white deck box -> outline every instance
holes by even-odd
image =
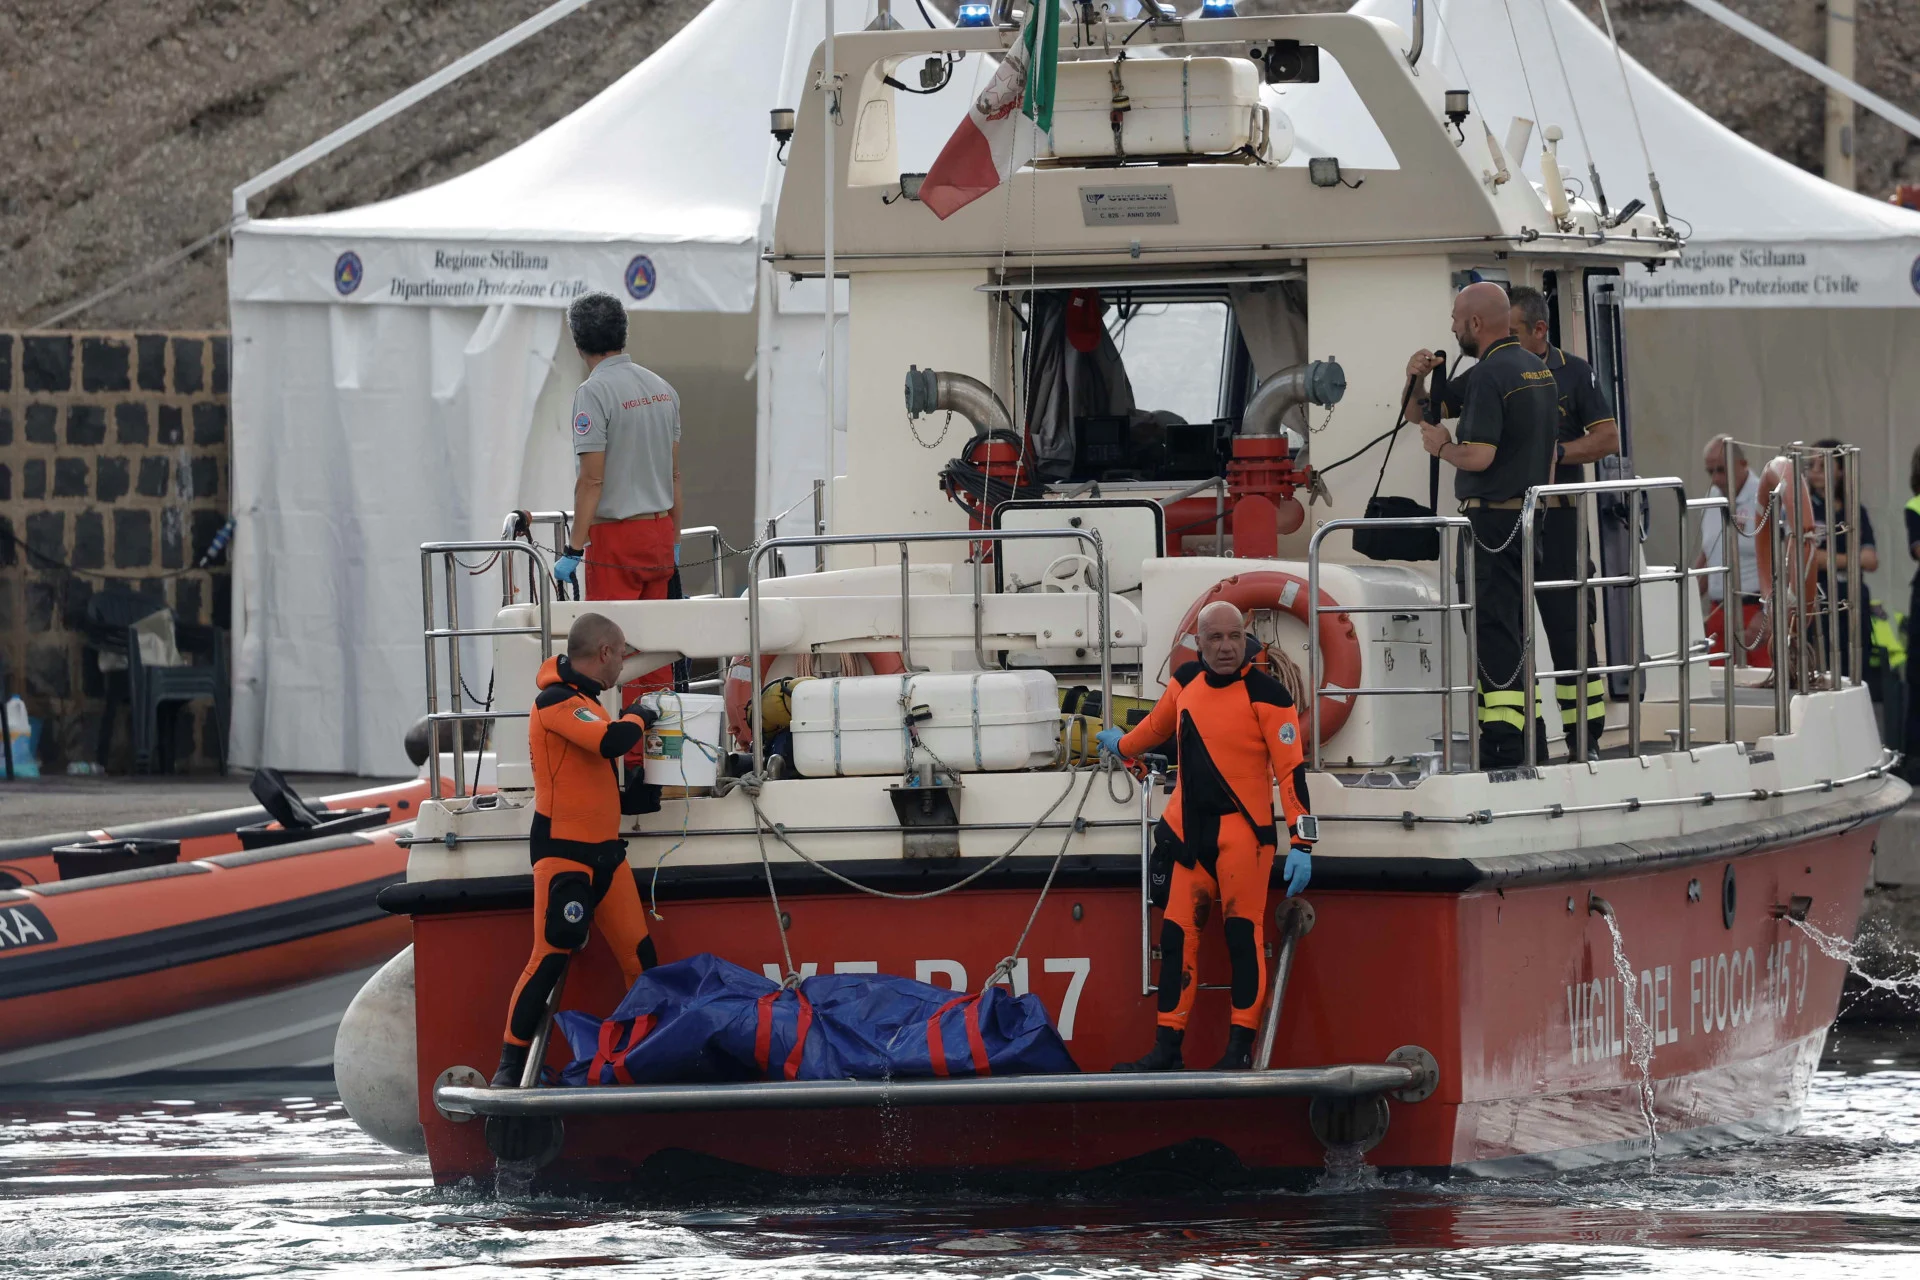
[[[968,672],[808,680],[795,685],[792,696],[793,763],[802,776],[883,776],[935,764],[957,773],[1019,770],[1046,766],[1056,758],[1060,723],[1058,685],[1049,671]],[[926,708],[932,715],[908,728],[907,717],[914,708]]]

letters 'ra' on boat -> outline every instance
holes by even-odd
[[[1809,947],[1800,919],[1842,935],[1854,928],[1877,822],[1904,800],[1862,682],[1858,575],[1803,575],[1816,532],[1801,501],[1772,501],[1759,531],[1768,578],[1727,588],[1768,600],[1761,627],[1726,654],[1703,630],[1697,570],[1703,520],[1724,510],[1669,478],[1635,478],[1628,402],[1617,281],[1677,254],[1663,211],[1568,194],[1549,145],[1478,116],[1414,61],[1399,27],[1354,15],[1062,24],[1049,134],[995,95],[982,58],[1019,56],[1018,26],[848,34],[833,47],[837,123],[810,97],[791,142],[769,265],[776,274],[847,280],[844,462],[821,498],[825,531],[767,541],[735,566],[741,593],[652,602],[550,601],[531,541],[504,550],[505,605],[490,617],[498,791],[429,801],[390,909],[411,915],[415,1080],[394,1081],[395,1131],[422,1137],[439,1180],[491,1173],[499,1147],[556,1183],[965,1174],[1086,1177],[1181,1169],[1217,1185],[1321,1167],[1330,1145],[1384,1167],[1491,1171],[1627,1157],[1660,1140],[1700,1142],[1794,1124],[1840,993],[1843,967]],[[686,658],[695,673],[650,745],[664,803],[623,829],[663,960],[710,952],[758,973],[893,973],[970,993],[997,979],[1040,1000],[1082,1073],[983,1077],[959,1054],[944,1079],[765,1081],[486,1088],[509,993],[527,952],[531,775],[521,721],[541,663],[587,607],[614,617],[634,645],[630,675]],[[1114,1076],[1153,1041],[1160,928],[1147,865],[1163,780],[1097,768],[1091,735],[1137,719],[1191,654],[1196,613],[1213,598],[1238,604],[1298,707],[1320,837],[1303,911],[1272,892],[1270,992],[1253,1072]],[[1548,726],[1518,766],[1487,770],[1475,750],[1475,651],[1473,541],[1449,494],[1435,504],[1415,428],[1387,456],[1412,350],[1443,346],[1455,291],[1474,279],[1533,286],[1547,294],[1556,345],[1589,361],[1620,421],[1622,450],[1582,481],[1531,491],[1529,511],[1572,505],[1587,591],[1529,570],[1522,591],[1579,596],[1592,647],[1556,660],[1541,633],[1522,655],[1522,706]],[[893,122],[922,75],[981,95],[943,167],[903,175]],[[1228,1028],[1227,955],[1217,927],[1206,929],[1187,1061],[1213,1062]],[[574,956],[560,1007],[606,1014],[623,995],[614,960],[596,941]],[[1568,684],[1604,698],[1607,727],[1596,748],[1565,732],[1556,690]],[[1745,449],[1785,495],[1811,456],[1755,442]],[[463,715],[443,636],[430,680]],[[1518,520],[1530,566],[1539,525]]]

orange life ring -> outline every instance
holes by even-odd
[[[1310,626],[1306,580],[1292,573],[1265,570],[1238,574],[1220,581],[1197,598],[1177,627],[1166,665],[1169,673],[1183,664],[1187,638],[1192,635],[1202,608],[1217,601],[1228,601],[1245,613],[1253,609],[1282,609]],[[1338,608],[1338,602],[1323,589],[1319,592],[1321,610],[1318,626],[1322,684],[1351,689],[1360,687],[1362,672],[1362,650],[1349,614],[1326,611]],[[1351,714],[1355,695],[1321,694],[1320,699],[1321,735],[1324,742],[1338,733]]]
[[[747,674],[748,656],[742,655],[729,662],[727,679],[723,691],[727,723],[737,744],[750,744],[752,740],[751,704],[757,689],[763,687],[774,662],[774,656],[762,654],[758,681],[750,680]],[[898,675],[906,670],[899,653],[882,652],[845,655],[862,660],[873,675]]]
[[[1799,526],[1803,531],[1803,539],[1809,549],[1813,546],[1814,518],[1810,491],[1803,477],[1797,475],[1793,459],[1777,455],[1763,467],[1758,488],[1758,504],[1768,523],[1778,522],[1786,537],[1790,539],[1793,523],[1787,501],[1776,501],[1775,497],[1785,486],[1793,486],[1799,507]],[[1774,530],[1768,526],[1755,537],[1760,583],[1741,585],[1742,590],[1771,595],[1774,567]],[[1809,566],[1795,598],[1780,604],[1788,612],[1802,610],[1815,597],[1817,577],[1808,555]],[[1794,633],[1790,626],[1786,634]]]

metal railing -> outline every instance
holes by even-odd
[[[552,529],[552,556],[558,560],[569,544],[573,512],[560,510],[508,514],[503,524],[501,539],[512,539],[523,535],[529,543],[534,541],[533,529],[543,527]],[[705,537],[708,542],[708,562],[711,567],[714,596],[726,595],[724,575],[725,545],[721,531],[716,525],[684,527],[677,531],[677,542],[683,542],[694,537]],[[518,584],[509,562],[506,569],[502,606],[518,602]]]
[[[762,544],[779,539],[778,524],[796,511],[804,504],[810,503],[812,507],[812,533],[817,536],[826,534],[825,515],[825,481],[816,479],[812,483],[810,492],[765,521]],[[784,561],[775,559],[773,577],[785,576]],[[826,570],[825,556],[822,552],[816,555],[815,572]]]
[[[1864,680],[1865,637],[1870,627],[1864,580],[1857,545],[1863,519],[1856,489],[1862,454],[1857,446],[1768,445],[1721,435],[1715,441],[1723,451],[1730,488],[1739,489],[1730,479],[1758,455],[1760,471],[1780,461],[1789,466],[1751,528],[1741,527],[1736,508],[1723,515],[1722,550],[1733,561],[1721,605],[1729,667],[1746,667],[1751,649],[1768,642],[1771,654],[1775,733],[1791,730],[1791,700],[1793,689],[1810,690],[1818,676],[1830,679],[1835,687]],[[1745,585],[1740,579],[1738,541],[1765,536],[1772,568],[1767,580],[1751,584],[1763,607],[1766,629],[1751,648],[1745,641]],[[1823,531],[1811,523],[1798,497],[1812,495],[1805,478],[1809,464],[1820,459],[1828,475],[1844,474],[1847,501],[1842,514],[1826,502],[1827,526]],[[1806,600],[1799,586],[1812,577],[1810,559],[1823,533],[1829,550],[1839,535],[1847,539],[1844,589],[1834,590],[1838,577],[1830,570],[1825,574],[1827,589]],[[1737,530],[1729,550],[1726,528]]]
[[[1477,607],[1474,595],[1475,547],[1470,524],[1464,516],[1435,516],[1420,517],[1356,518],[1327,521],[1313,533],[1308,550],[1308,623],[1311,767],[1316,772],[1322,768],[1322,738],[1321,697],[1328,694],[1438,697],[1441,701],[1441,747],[1438,765],[1441,772],[1453,771],[1453,699],[1456,694],[1473,694],[1474,685],[1453,686],[1451,626],[1453,614],[1464,614],[1469,677],[1478,672]],[[1401,603],[1386,605],[1321,605],[1321,540],[1339,530],[1434,528],[1439,548],[1439,587],[1443,604],[1420,607]],[[1365,687],[1349,690],[1323,684],[1323,658],[1318,636],[1321,614],[1440,614],[1440,682],[1438,687]],[[1454,604],[1453,537],[1446,531],[1466,529],[1464,572],[1460,602]],[[1478,733],[1469,732],[1469,771],[1479,772]]]
[[[1539,679],[1576,679],[1576,708],[1584,713],[1591,676],[1627,674],[1627,738],[1630,751],[1639,752],[1643,672],[1671,667],[1676,671],[1679,745],[1684,749],[1691,745],[1691,667],[1722,654],[1691,649],[1689,593],[1695,577],[1718,572],[1737,584],[1737,554],[1730,570],[1724,550],[1721,568],[1694,571],[1689,550],[1691,513],[1719,507],[1724,521],[1731,510],[1725,497],[1688,500],[1684,482],[1675,476],[1543,485],[1529,488],[1518,515],[1521,536],[1522,600],[1528,602],[1522,623],[1523,734],[1527,766],[1539,763],[1535,727]],[[1671,493],[1676,501],[1679,547],[1674,568],[1650,568],[1636,546],[1628,574],[1593,574],[1588,557],[1588,520],[1596,494],[1627,494],[1637,500],[1656,492]],[[1537,670],[1532,610],[1539,591],[1570,590],[1576,592],[1576,665],[1571,670]],[[1576,514],[1575,578],[1538,581],[1535,577],[1535,551],[1539,535],[1535,518],[1546,498],[1573,497]],[[1590,661],[1590,593],[1592,587],[1627,587],[1629,661],[1597,664]],[[1676,592],[1676,642],[1672,652],[1648,653],[1642,641],[1642,585],[1672,581]],[[1735,732],[1734,681],[1730,672],[1724,684],[1725,741],[1733,741]],[[1583,723],[1568,739],[1573,759],[1586,762],[1589,739]]]
[[[899,545],[901,572],[900,657],[908,675],[916,671],[912,658],[910,545],[921,543],[971,542],[984,543],[1031,539],[1073,539],[1090,545],[1098,576],[1098,599],[1102,708],[1112,709],[1112,626],[1107,568],[1099,530],[1063,528],[1022,530],[971,530],[910,533],[821,535],[767,539],[752,551],[748,570],[749,678],[758,683],[762,657],[760,622],[760,564],[769,554],[785,548]],[[973,611],[976,657],[984,657],[984,606],[980,551],[970,557],[973,567]],[[757,776],[764,772],[763,700],[757,696],[750,699],[753,771]]]
[[[552,656],[550,600],[551,564],[539,548],[529,541],[505,538],[494,541],[424,543],[421,548],[428,735],[431,747],[429,775],[430,795],[436,801],[443,798],[438,758],[441,724],[452,724],[455,798],[468,794],[466,783],[466,747],[460,723],[526,717],[530,712],[470,711],[465,707],[460,648],[463,639],[512,635],[537,635],[544,660]],[[462,627],[458,594],[460,574],[476,572],[459,561],[460,554],[494,554],[503,566],[503,582],[511,584],[509,565],[513,556],[526,555],[530,565],[530,584],[539,615],[539,625]],[[440,711],[439,672],[436,644],[445,641],[448,651],[448,680],[451,710]],[[440,627],[435,599],[434,558],[441,557],[446,589],[446,626]]]

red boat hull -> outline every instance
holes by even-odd
[[[1836,1008],[1845,967],[1813,950],[1802,931],[1769,911],[1797,896],[1813,899],[1812,920],[1828,933],[1852,936],[1870,858],[1872,825],[1734,858],[1555,883],[1467,892],[1308,891],[1318,922],[1298,950],[1273,1065],[1379,1062],[1405,1044],[1426,1048],[1440,1063],[1438,1091],[1420,1103],[1392,1102],[1387,1132],[1367,1158],[1376,1166],[1500,1170],[1542,1160],[1557,1164],[1620,1158],[1646,1146],[1626,1011],[1636,997],[1651,1025],[1656,1112],[1663,1135],[1704,1139],[1792,1124]],[[1076,1174],[1182,1150],[1249,1173],[1323,1167],[1302,1099],[1249,1102],[1112,1103],[608,1116],[568,1123],[560,1156],[541,1173],[556,1183],[622,1183],[693,1165],[803,1178],[965,1172]],[[449,1122],[431,1104],[436,1076],[456,1064],[492,1071],[509,994],[530,942],[530,913],[523,909],[418,914],[414,922],[421,1115],[437,1180],[492,1175],[482,1124]],[[1083,1070],[1098,1071],[1143,1052],[1153,1037],[1154,996],[1142,994],[1139,891],[1113,883],[1055,886],[1026,944],[1026,985],[1041,996]],[[911,904],[844,894],[782,895],[795,962],[829,972],[855,966],[964,985],[981,981],[1017,938],[1035,897],[1031,890],[979,890]],[[764,896],[666,902],[654,929],[663,959],[709,950],[755,969],[781,962],[775,914]],[[563,1006],[605,1013],[622,995],[614,960],[596,938],[574,961]],[[1223,1047],[1229,1012],[1225,990],[1202,989],[1185,1051],[1191,1065],[1209,1064]],[[1590,893],[1608,900],[1619,919],[1638,990],[1617,979],[1607,922],[1589,911]],[[1228,965],[1217,928],[1207,929],[1201,980],[1224,983]],[[1731,917],[1723,911],[1723,879],[1736,883]],[[556,1042],[548,1062],[561,1067],[567,1055]]]

